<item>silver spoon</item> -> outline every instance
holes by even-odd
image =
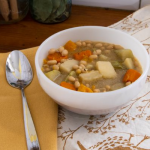
[[[28,150],[40,150],[39,142],[33,122],[28,106],[24,92],[24,88],[30,84],[32,80],[33,76],[33,73],[29,62],[25,55],[21,52],[16,50],[14,51],[12,51],[9,55],[6,62],[6,77],[8,82],[11,86],[15,88],[19,88],[21,90],[22,96],[23,106],[24,122],[25,130],[27,145]]]

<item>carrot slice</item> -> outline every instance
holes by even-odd
[[[48,59],[51,60],[57,60],[55,61],[59,62],[63,59],[67,59],[69,57],[67,56],[62,56],[61,53],[57,52],[56,52],[52,54],[50,54],[48,55]]]
[[[76,49],[76,44],[70,40],[70,41],[67,42],[64,46],[65,49],[69,51],[72,51]]]
[[[73,84],[69,83],[62,81],[64,82],[61,82],[60,86],[61,86],[68,89],[72,90],[76,90],[75,86]]]
[[[87,50],[77,53],[74,54],[74,57],[76,60],[80,60],[88,58],[92,53],[90,50]]]
[[[78,91],[82,92],[93,93],[93,91],[89,88],[82,84],[81,84],[79,88],[78,87]]]
[[[127,70],[127,71],[123,78],[123,82],[129,82],[127,81],[133,82],[137,80],[141,75],[140,73],[133,69],[131,69]]]

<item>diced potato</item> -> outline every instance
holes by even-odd
[[[75,77],[76,79],[77,75],[75,71],[72,71],[68,74],[71,76]]]
[[[114,90],[116,90],[124,87],[124,84],[122,83],[117,83],[111,86],[111,88],[112,92]]]
[[[102,77],[102,75],[98,72],[100,71],[91,71],[86,73],[82,73],[79,75],[79,79],[80,78],[82,82],[90,82],[101,79]]]
[[[128,68],[126,69],[134,69],[134,65],[132,59],[130,58],[126,58],[123,64]]]
[[[56,70],[51,71],[44,74],[50,79],[50,80],[55,81],[58,76],[60,76],[60,71]]]
[[[99,60],[103,61],[107,61],[109,58],[106,56],[102,54],[99,56]]]
[[[103,78],[115,78],[117,75],[117,73],[116,73],[114,68],[110,62],[108,61],[98,61],[96,64],[96,66],[100,73],[102,74]]]
[[[133,58],[133,54],[131,50],[129,49],[123,49],[121,50],[115,50],[115,52],[123,61],[127,58]]]
[[[64,72],[68,73],[73,69],[71,68],[75,65],[78,65],[79,62],[77,60],[71,59],[73,60],[68,60],[61,64],[60,66],[60,70]]]
[[[65,80],[67,83],[69,76],[72,76],[76,78],[77,76],[76,72],[75,71],[71,71],[67,77],[66,78]]]

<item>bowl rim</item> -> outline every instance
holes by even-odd
[[[140,80],[146,76],[148,72],[150,64],[150,60],[148,59],[150,59],[146,50],[142,43],[132,36],[122,31],[108,27],[98,26],[78,26],[80,27],[75,27],[63,30],[56,33],[50,36],[42,42],[43,43],[39,46],[35,56],[35,60],[36,72],[38,71],[38,72],[46,82],[49,82],[50,84],[58,89],[58,91],[60,90],[64,92],[69,92],[71,94],[77,94],[79,96],[84,96],[89,95],[93,96],[93,95],[97,96],[100,95],[104,95],[116,93],[123,92],[130,89],[138,82],[140,82]],[[53,38],[53,36],[57,36],[57,35],[67,31],[79,29],[81,29],[82,28],[88,28],[93,29],[98,28],[110,30],[115,30],[113,31],[118,32],[124,35],[130,37],[128,38],[132,38],[133,41],[138,42],[138,43],[143,49],[143,53],[144,53],[146,57],[145,58],[147,62],[146,65],[145,69],[139,78],[134,82],[128,86],[124,87],[123,88],[112,91],[109,91],[101,93],[90,93],[75,91],[62,87],[59,85],[55,83],[46,77],[42,71],[38,62],[39,54],[43,46],[49,39]]]

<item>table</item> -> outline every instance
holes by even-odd
[[[89,25],[102,26],[108,26],[119,21],[120,20],[132,13],[134,11],[117,10],[109,9],[105,9],[96,7],[92,7],[80,6],[73,5],[72,7],[72,11],[71,15],[68,20],[65,21],[61,23],[55,24],[42,24],[37,22],[32,19],[29,13],[28,14],[21,22],[15,24],[7,25],[0,25],[0,52],[8,52],[13,50],[17,50],[24,49],[37,46],[39,45],[47,38],[51,35],[62,30],[73,27]]]

